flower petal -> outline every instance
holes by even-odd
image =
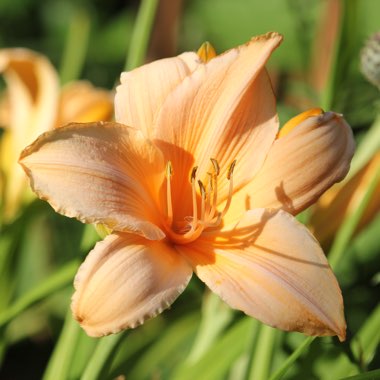
[[[56,211],[70,217],[75,217],[86,223],[101,223],[114,230],[136,232],[150,239],[159,239],[164,237],[163,231],[155,225],[160,223],[154,196],[158,192],[164,173],[164,166],[161,153],[142,136],[141,132],[117,123],[99,123],[72,124],[44,134],[34,143],[23,151],[20,161],[31,181],[31,186],[38,196],[48,201]]]
[[[233,203],[226,217],[227,224],[237,220],[248,209],[263,207],[280,209],[281,208],[294,215],[299,213],[317,200],[320,195],[335,183],[343,179],[348,172],[354,149],[354,142],[350,128],[342,116],[330,111],[319,116],[313,116],[306,119],[284,136],[275,141],[260,171],[250,183],[233,196]]]
[[[187,285],[192,275],[192,269],[178,253],[163,241],[155,242],[130,234],[122,234],[118,235],[110,235],[103,241],[97,244],[87,257],[77,273],[74,284],[76,291],[72,300],[72,312],[89,336],[101,336],[118,332],[123,329],[136,327],[146,320],[155,316],[171,305]]]
[[[86,81],[79,81],[75,82],[72,82],[64,86],[62,89],[59,103],[58,116],[56,123],[56,127],[60,127],[70,122],[75,122],[82,123],[86,122],[103,121],[111,120],[113,113],[113,100],[110,92],[102,89],[93,87],[91,83]]]
[[[285,330],[302,332],[309,335],[338,335],[341,340],[345,339],[345,325],[342,296],[337,282],[318,243],[304,226],[299,223],[289,214],[281,210],[255,209],[246,213],[237,225],[222,232],[207,235],[191,245],[177,248],[192,264],[197,275],[216,293],[232,307],[241,310],[267,324]]]
[[[177,57],[162,59],[145,65],[128,72],[121,73],[121,84],[116,88],[115,105],[115,109],[116,121],[142,130],[146,137],[151,137],[156,117],[161,106],[169,93],[187,76],[193,71],[199,62],[199,58],[196,53],[185,53]]]
[[[199,66],[196,70],[171,92],[163,106],[157,120],[157,131],[156,138],[166,158],[172,161],[174,172],[184,177],[179,182],[187,181],[193,166],[197,165],[199,178],[204,180],[207,171],[212,171],[211,158],[218,160],[221,170],[221,176],[225,177],[232,160],[237,159],[237,169],[234,176],[234,181],[237,187],[250,180],[261,166],[278,130],[278,123],[273,92],[264,66],[272,51],[278,46],[282,39],[280,35],[272,33],[252,39],[245,45],[227,52],[214,58],[207,63]],[[226,197],[228,190],[227,181],[222,181],[219,190],[220,198]]]

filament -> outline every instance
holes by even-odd
[[[183,221],[187,223],[187,228],[182,228],[176,231],[172,228],[173,220],[173,210],[171,188],[171,178],[173,174],[173,169],[170,160],[167,164],[166,169],[167,195],[167,218],[170,225],[168,231],[168,236],[174,241],[179,244],[185,244],[195,240],[200,236],[205,229],[218,227],[231,206],[233,191],[233,175],[236,163],[236,159],[232,162],[228,169],[226,178],[229,182],[229,186],[228,193],[224,208],[221,212],[217,210],[218,202],[218,179],[220,172],[220,168],[216,159],[211,158],[210,160],[213,168],[213,172],[207,173],[208,179],[205,186],[203,182],[197,178],[197,166],[193,167],[190,177],[192,204],[192,216],[185,217]],[[198,197],[200,194],[200,215],[198,215]],[[197,183],[199,188],[199,193],[197,193]]]

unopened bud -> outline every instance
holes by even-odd
[[[217,55],[215,50],[213,46],[208,42],[204,42],[198,50],[197,53],[199,57],[203,63],[207,63],[209,61]]]

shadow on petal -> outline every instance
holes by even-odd
[[[343,301],[340,289],[335,277],[328,264],[324,254],[318,243],[306,228],[295,220],[291,215],[281,210],[256,209],[247,212],[236,225],[201,237],[198,241],[190,245],[177,248],[192,265],[199,278],[232,307],[241,310],[267,324],[288,331],[298,331],[310,335],[338,335],[341,340],[345,339],[345,323],[343,311]]]

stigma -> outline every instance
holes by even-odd
[[[236,159],[231,163],[228,169],[226,179],[229,183],[228,195],[222,210],[218,210],[219,199],[218,196],[218,185],[220,173],[220,168],[217,160],[211,157],[212,171],[207,173],[207,176],[204,182],[197,176],[198,166],[193,167],[190,176],[192,204],[192,215],[187,216],[184,221],[185,225],[184,229],[178,232],[172,228],[173,222],[173,212],[171,180],[173,175],[173,170],[172,163],[169,161],[166,166],[166,215],[167,235],[170,240],[178,244],[187,244],[197,239],[205,230],[215,228],[219,226],[231,205],[233,190],[233,174],[236,163]]]

